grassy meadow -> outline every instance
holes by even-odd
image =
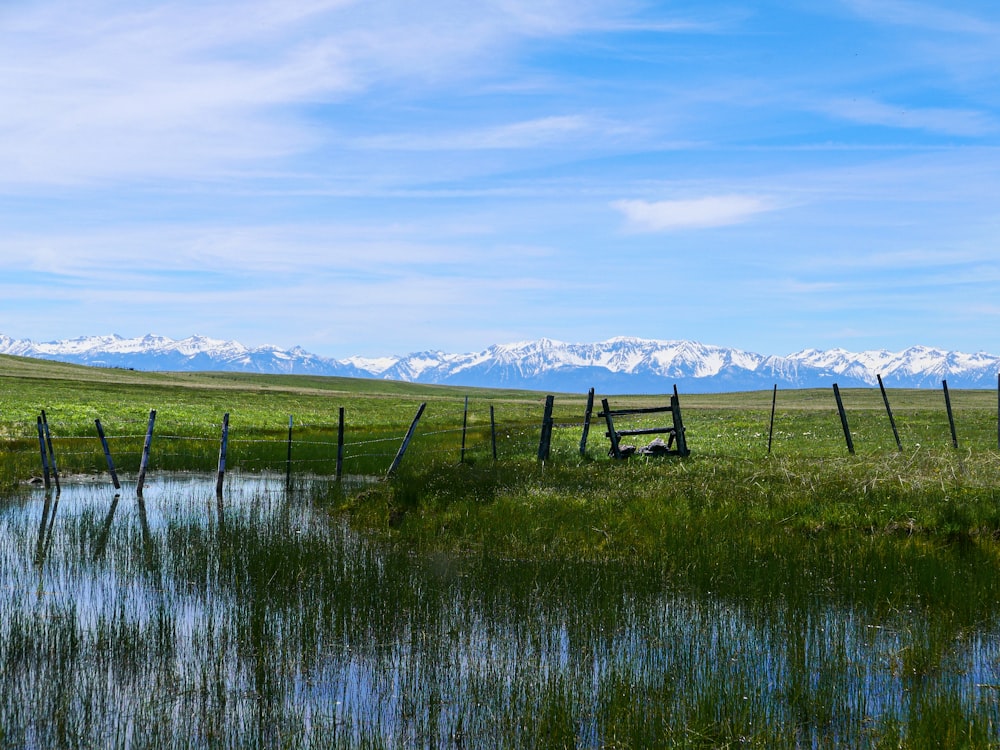
[[[0,357],[0,675],[9,687],[0,698],[0,747],[494,747],[501,748],[790,747],[1000,747],[1000,621],[997,393],[951,391],[959,448],[954,447],[941,391],[889,390],[902,445],[898,450],[878,389],[842,392],[857,453],[848,454],[832,391],[779,391],[770,453],[771,392],[680,396],[691,457],[612,460],[596,408],[585,455],[579,451],[586,394],[557,394],[550,460],[536,458],[544,394],[293,376],[141,373]],[[41,473],[36,419],[45,410],[64,487],[58,494],[25,482]],[[150,408],[157,411],[147,489],[136,498],[135,475]],[[221,498],[213,491],[222,413],[230,412],[229,475]],[[420,403],[428,405],[398,474],[382,479]],[[100,418],[125,487],[114,494],[94,427]],[[339,408],[346,409],[344,483],[332,482]],[[663,405],[665,396],[609,397],[613,407]],[[286,485],[288,416],[293,416],[292,482]],[[493,459],[489,411],[495,414],[497,459]],[[461,430],[469,397],[464,461]]]

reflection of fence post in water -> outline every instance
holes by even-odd
[[[147,470],[156,414],[156,409],[150,411],[148,426],[143,448],[137,484],[137,495],[142,497],[143,487]]]
[[[849,453],[854,456],[855,451],[852,438],[850,431],[846,414],[841,397],[838,385],[835,382],[833,389],[843,430]]]
[[[216,485],[216,492],[217,496],[221,496],[222,494],[226,465],[229,423],[229,414],[227,411],[223,416],[222,432],[218,465],[218,473]]]
[[[121,486],[112,458],[103,428],[100,419],[95,419],[95,424],[113,483],[116,490],[120,490]]]
[[[42,422],[42,416],[37,416],[37,427],[43,474],[44,488],[49,489],[51,485],[50,472],[49,473],[48,456],[45,441],[44,430]]]
[[[96,561],[103,557],[106,548],[110,530],[119,500],[120,496],[117,492],[113,499],[107,515],[103,524],[99,535],[95,543],[94,552],[94,560]]]

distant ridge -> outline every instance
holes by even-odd
[[[119,367],[158,371],[224,371],[341,376],[482,387],[503,387],[559,391],[580,391],[592,387],[606,393],[663,393],[675,385],[688,392],[718,392],[768,389],[773,385],[789,388],[821,387],[836,382],[842,387],[873,386],[879,373],[889,387],[937,388],[944,378],[955,388],[995,388],[1000,367],[1000,357],[982,352],[969,354],[916,345],[899,352],[808,349],[785,356],[765,355],[684,340],[657,340],[623,337],[587,344],[571,344],[548,339],[495,345],[477,353],[455,354],[429,351],[379,358],[352,357],[341,360],[321,357],[296,346],[288,350],[272,346],[249,348],[239,343],[198,336],[177,340],[154,335],[132,338],[110,335],[41,343],[0,335],[0,353],[104,367]]]

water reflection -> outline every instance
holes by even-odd
[[[322,509],[323,484],[287,489],[282,477],[232,477],[224,499],[216,495],[212,477],[157,477],[135,502],[90,485],[0,506],[0,640],[0,679],[13,687],[0,696],[5,740],[15,746],[115,745],[334,746],[374,745],[447,747],[654,746],[702,739],[707,745],[745,742],[768,746],[863,745],[954,729],[990,742],[997,741],[1000,650],[993,605],[999,599],[991,551],[863,546],[843,577],[827,566],[835,551],[818,543],[811,551],[782,550],[793,573],[783,579],[777,567],[757,589],[753,571],[715,561],[715,569],[693,557],[684,576],[670,568],[499,560],[486,557],[414,556],[360,536]],[[966,608],[940,587],[967,585]],[[775,564],[757,554],[759,569]]]

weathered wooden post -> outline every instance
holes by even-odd
[[[216,493],[218,497],[222,497],[224,478],[226,467],[228,437],[229,425],[229,414],[228,412],[223,415],[222,432],[218,464],[218,471],[216,487]]]
[[[543,461],[548,460],[550,452],[550,446],[553,423],[552,414],[554,402],[554,395],[547,395],[545,403],[538,454],[538,460]]]
[[[775,415],[776,406],[777,384],[774,384],[770,417],[767,455],[771,454],[773,434]]]
[[[108,467],[115,489],[120,490],[121,486],[112,458],[104,431],[100,419],[95,419],[95,423],[100,442],[105,456]]]
[[[670,402],[674,432],[677,445],[678,456],[685,457],[691,454],[686,443],[686,432],[683,423],[679,401],[679,396],[676,384],[673,387],[673,393]]]
[[[398,451],[386,475],[391,476],[397,469],[405,453],[412,438],[420,418],[426,406],[426,402],[421,404],[410,426]]]
[[[607,432],[611,445],[611,456],[616,459],[621,459],[622,455],[619,443],[619,436],[614,426],[612,413],[610,409],[608,400],[606,398],[601,401],[604,416],[606,421]]]
[[[292,442],[293,420],[293,416],[290,414],[288,422],[287,448],[286,467],[286,485],[291,483],[292,451]]]
[[[461,442],[460,463],[464,463],[465,452],[466,448],[467,425],[468,419],[468,411],[469,397],[465,395],[464,405],[462,435]]]
[[[833,388],[840,418],[849,453],[854,456],[855,452],[852,438],[849,427],[846,412],[844,408],[838,385],[834,382]]]
[[[156,414],[156,409],[150,411],[147,431],[144,442],[137,482],[137,496],[142,497],[143,488],[146,474],[148,468],[148,464]]]
[[[341,481],[342,473],[344,450],[345,408],[339,406],[338,419],[338,441],[337,448],[336,471],[335,475],[337,481]]]
[[[587,402],[585,411],[583,427],[579,450],[580,455],[584,456],[586,452],[586,447],[592,415],[595,393],[595,388],[589,388]]]
[[[40,414],[37,418],[37,428],[42,467],[43,471],[43,479],[45,489],[50,489],[51,485],[51,480],[48,461],[48,455],[45,440],[45,436],[42,421]]]
[[[943,379],[942,383],[947,413],[951,434],[952,444],[955,449],[959,448],[957,437],[956,429],[947,381]]]
[[[888,415],[898,450],[902,453],[902,447],[897,428],[884,385],[880,374],[877,374],[877,379],[886,410]]]
[[[495,419],[495,412],[494,407],[491,403],[490,408],[491,441],[493,461],[497,460],[496,426]]]
[[[60,484],[59,477],[50,430],[47,421],[46,412],[42,410],[41,415],[42,423],[45,435],[45,440],[49,457],[49,462],[51,469],[52,477],[58,494],[60,490]]]

